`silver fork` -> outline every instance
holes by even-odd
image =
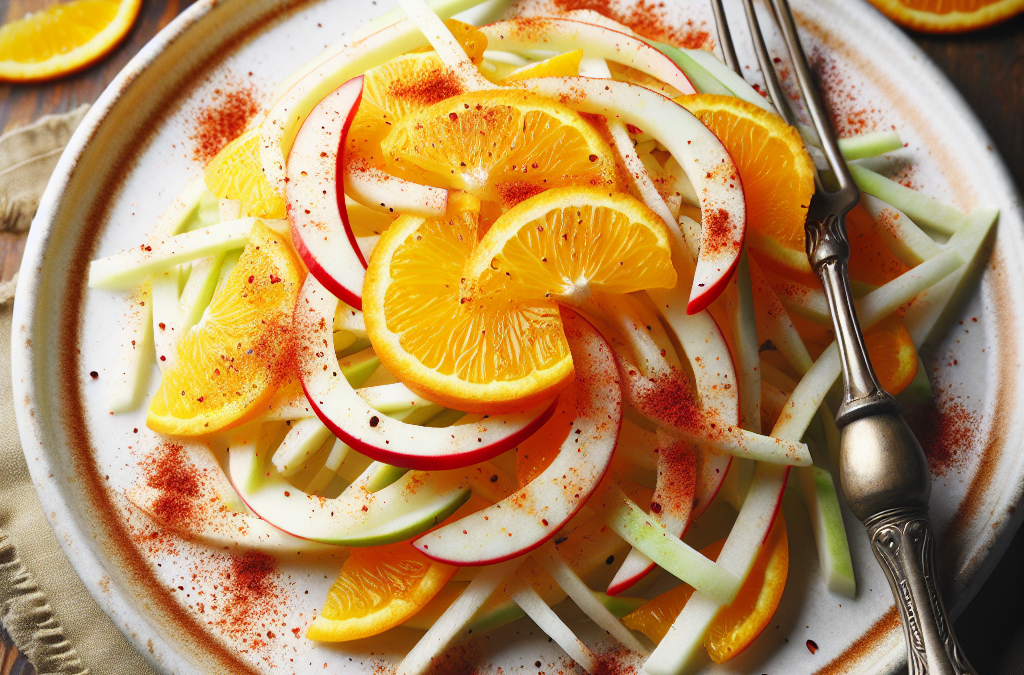
[[[927,461],[920,445],[902,417],[900,403],[880,386],[871,364],[854,307],[848,272],[850,250],[846,235],[845,216],[859,202],[859,192],[842,157],[811,74],[787,0],[767,0],[782,33],[808,113],[837,189],[826,186],[816,174],[816,191],[810,203],[805,227],[809,262],[821,280],[828,299],[843,370],[844,392],[836,420],[841,429],[840,482],[849,507],[866,527],[875,556],[887,577],[903,622],[910,675],[972,675],[976,673],[963,655],[946,612],[938,583],[934,536],[928,515],[931,480]],[[795,126],[797,121],[780,86],[755,13],[753,0],[742,0],[756,54],[772,100],[787,123]],[[728,66],[740,72],[721,0],[712,0],[720,40]]]

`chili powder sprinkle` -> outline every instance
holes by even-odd
[[[204,164],[208,163],[223,147],[243,133],[252,119],[260,110],[258,90],[253,86],[234,85],[236,86],[215,89],[208,105],[199,109],[194,117],[194,130],[190,138],[193,143],[193,159]]]

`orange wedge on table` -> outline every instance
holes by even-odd
[[[919,31],[935,33],[958,33],[985,27],[1001,21],[1024,11],[1024,0],[870,0],[879,10],[896,23]]]
[[[751,644],[770,622],[781,600],[788,572],[789,557],[787,532],[783,515],[779,513],[765,543],[762,547],[747,578],[733,602],[719,611],[704,640],[705,649],[716,663],[722,663],[735,656]],[[660,643],[692,594],[693,588],[685,584],[681,584],[643,605],[622,620],[628,628],[642,632],[656,643]],[[703,549],[702,553],[713,560],[717,559],[726,540],[723,539]]]
[[[243,134],[226,145],[208,164],[205,171],[205,182],[208,190],[218,198],[240,200],[242,217],[248,216],[272,219],[282,219],[286,217],[285,201],[272,187],[262,168],[260,157],[260,133],[258,128]]]
[[[565,188],[545,191],[499,216],[481,241],[476,242],[480,202],[466,193],[452,193],[448,215],[426,220],[403,215],[384,234],[371,256],[363,290],[363,308],[368,336],[384,366],[410,387],[436,403],[470,412],[501,412],[525,409],[548,398],[566,384],[573,370],[555,299],[571,303],[583,302],[592,290],[621,293],[652,287],[671,287],[677,278],[671,264],[668,234],[662,221],[632,196],[591,188]]]
[[[126,35],[135,21],[141,6],[141,0],[77,0],[68,3],[55,5],[0,27],[0,80],[30,82],[55,78],[84,68],[110,52]]]
[[[466,191],[485,201],[500,202],[506,209],[546,189],[570,185],[615,188],[615,166],[611,149],[589,122],[567,106],[525,91],[510,89],[472,92],[449,98],[407,117],[391,129],[381,144],[389,167],[420,169],[427,174],[431,182],[443,187]]]
[[[721,140],[738,167],[746,201],[747,213],[747,241],[762,266],[785,274],[795,272],[811,276],[811,270],[806,256],[804,224],[810,199],[814,191],[814,166],[798,132],[776,115],[734,97],[700,94],[674,99],[697,117]]]
[[[175,366],[165,372],[148,411],[147,424],[151,429],[165,434],[192,436],[211,433],[240,424],[260,411],[261,407],[290,376],[291,318],[304,275],[301,264],[285,239],[257,221],[252,230],[249,242],[224,284],[214,297],[200,322],[180,338]]]
[[[428,559],[407,541],[391,545],[353,549],[328,593],[323,611],[315,618],[307,632],[308,639],[323,641],[348,641],[375,635],[402,623],[421,609],[440,591],[459,568]]]

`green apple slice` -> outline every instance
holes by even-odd
[[[812,466],[800,468],[798,473],[805,503],[809,513],[816,545],[818,551],[821,570],[829,589],[852,599],[856,594],[856,583],[851,555],[835,486],[831,474],[823,468]]]

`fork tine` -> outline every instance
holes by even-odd
[[[850,203],[847,208],[852,207],[859,198],[859,193],[839,149],[819,92],[812,79],[809,65],[799,39],[792,13],[787,0],[770,0],[782,33],[810,118],[820,140],[823,153],[839,185],[839,193],[846,193]]]
[[[787,98],[780,85],[775,68],[767,48],[756,14],[753,0],[743,0],[744,7],[757,59],[767,86],[769,95],[779,113],[790,126],[797,126],[797,121]]]
[[[718,33],[720,43],[726,63],[733,71],[742,76],[738,59],[734,47],[723,4],[723,0],[712,0],[712,6]]]

